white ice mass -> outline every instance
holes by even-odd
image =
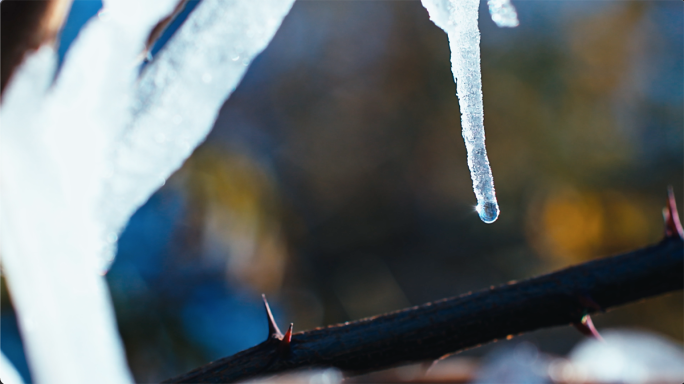
[[[21,376],[14,367],[4,354],[0,352],[0,376],[3,380],[3,384],[25,384]]]
[[[488,0],[488,7],[493,21],[500,27],[517,27],[519,23],[516,10],[509,0]]]
[[[204,0],[193,12],[144,72],[134,89],[130,117],[113,155],[111,166],[101,204],[102,213],[106,226],[104,238],[116,238],[131,216],[165,181],[206,137],[212,127],[220,109],[225,100],[236,88],[251,62],[268,44],[292,6],[294,0],[227,1],[223,0]],[[106,266],[110,263],[113,251],[104,260]]]
[[[422,4],[428,11],[431,20],[448,34],[451,53],[452,71],[456,84],[462,118],[462,132],[467,150],[467,160],[473,182],[473,188],[478,202],[476,209],[482,221],[486,223],[493,223],[499,217],[499,209],[495,193],[492,174],[485,146],[485,136],[483,118],[483,104],[480,61],[480,35],[478,27],[478,14],[479,0],[422,0]],[[489,7],[493,20],[499,26],[512,27],[518,25],[517,15],[509,0],[489,0]]]
[[[29,55],[6,88],[0,108],[0,250],[2,266],[13,299],[34,381],[40,383],[131,383],[133,379],[127,365],[103,271],[111,262],[115,240],[133,212],[159,187],[207,135],[224,100],[233,92],[254,57],[266,47],[295,0],[204,0],[139,79],[136,62],[151,28],[174,8],[177,1],[104,0],[105,11],[85,25],[67,55],[61,71],[53,84],[56,62],[54,48],[46,46]]]

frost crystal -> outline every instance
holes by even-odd
[[[468,153],[467,160],[473,182],[473,188],[478,202],[476,210],[484,223],[493,223],[499,217],[499,209],[495,194],[492,174],[486,152],[483,119],[483,105],[480,66],[480,35],[478,27],[478,0],[422,0],[423,6],[427,9],[432,21],[447,33],[451,52],[452,71],[457,87],[457,91],[462,117],[462,132]],[[509,0],[489,0],[493,20],[500,26],[517,26],[517,16]]]
[[[0,108],[1,127],[0,134],[0,250],[2,265],[17,311],[29,362],[35,382],[84,383],[132,383],[115,321],[113,309],[102,270],[109,265],[118,233],[132,214],[182,162],[208,133],[223,102],[236,87],[252,59],[267,45],[295,0],[204,0],[139,81],[136,60],[153,25],[172,10],[178,0],[104,0],[105,12],[87,24],[67,54],[61,72],[53,84],[57,56],[51,47],[44,47],[27,57],[6,88]]]

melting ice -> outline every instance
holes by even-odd
[[[480,64],[480,35],[478,27],[478,14],[479,0],[422,0],[423,6],[427,9],[432,21],[448,34],[451,53],[452,72],[456,83],[462,119],[462,133],[467,149],[467,160],[473,182],[473,187],[477,200],[477,212],[484,223],[493,223],[499,217],[499,209],[495,193],[492,174],[486,152],[483,119],[483,106]],[[513,27],[518,25],[517,14],[509,0],[489,0],[488,5],[493,20],[499,27]]]

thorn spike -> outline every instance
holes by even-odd
[[[663,214],[665,222],[665,237],[671,237],[678,236],[684,240],[684,230],[680,221],[679,216],[677,211],[676,202],[672,186],[668,186],[668,193],[667,206],[663,210]]]
[[[292,338],[293,324],[294,323],[290,323],[290,325],[287,331],[282,340],[285,345],[289,346],[290,343]]]
[[[276,337],[277,338],[282,338],[282,334],[277,325],[272,314],[270,307],[266,298],[265,294],[262,294],[262,297],[267,317],[268,326],[269,330],[268,338]]]
[[[284,358],[288,356],[290,352],[291,344],[292,337],[293,323],[291,323],[288,329],[278,345],[277,348],[278,355],[282,358]]]
[[[589,314],[582,316],[581,322],[577,323],[573,323],[576,329],[577,329],[583,334],[587,336],[592,337],[604,343],[604,340],[595,327],[591,318]]]

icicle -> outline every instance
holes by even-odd
[[[500,27],[517,27],[519,23],[515,7],[511,4],[510,0],[488,0],[488,5],[491,16],[493,21]]]
[[[499,210],[495,194],[492,174],[486,152],[483,119],[483,108],[479,45],[480,41],[480,35],[478,27],[478,0],[422,0],[423,5],[428,11],[433,22],[447,33],[449,40],[451,52],[452,72],[457,85],[457,91],[462,117],[462,132],[467,150],[467,159],[473,182],[473,187],[478,203],[476,209],[482,221],[486,223],[492,223],[498,218]]]

